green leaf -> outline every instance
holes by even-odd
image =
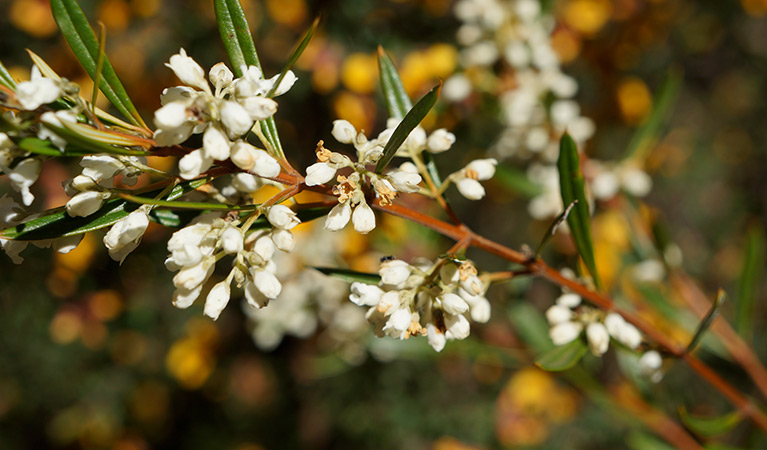
[[[15,90],[16,86],[16,82],[7,70],[4,65],[0,61],[0,84],[1,84],[10,89]]]
[[[347,282],[361,282],[367,284],[377,285],[380,281],[381,277],[377,274],[359,272],[347,269],[326,267],[312,267],[316,270],[326,275],[341,279]]]
[[[246,17],[238,0],[214,0],[214,7],[221,37],[232,65],[233,71],[238,78],[243,75],[242,66],[255,66],[262,70],[261,64],[258,57]],[[260,127],[269,150],[284,160],[284,154],[274,118],[270,117],[260,122]]]
[[[17,141],[16,144],[22,149],[31,153],[49,156],[65,156],[80,157],[94,153],[93,152],[68,144],[63,152],[60,150],[49,141],[31,137],[26,137]]]
[[[535,364],[541,369],[554,372],[567,370],[575,365],[586,353],[587,347],[584,341],[577,337],[576,339],[567,344],[553,348],[542,355],[536,360]]]
[[[442,180],[436,166],[435,159],[433,154],[427,151],[428,152],[422,152],[421,155],[423,158],[429,175],[432,179],[436,188],[439,189],[442,185]],[[447,199],[444,200],[447,202]]]
[[[666,121],[670,114],[678,93],[682,80],[682,76],[678,70],[670,70],[655,100],[653,109],[650,115],[637,130],[632,137],[627,147],[626,157],[629,158],[643,152],[647,144],[655,139],[659,131],[662,124]]]
[[[600,281],[597,273],[590,227],[590,216],[584,188],[584,180],[580,168],[578,151],[575,142],[566,132],[560,142],[560,152],[557,165],[559,170],[560,182],[560,187],[563,204],[568,205],[578,200],[567,220],[577,249],[586,267],[593,278],[596,287],[600,288]]]
[[[735,426],[739,424],[742,419],[740,413],[736,411],[717,417],[698,417],[690,415],[684,406],[680,406],[679,411],[680,418],[686,427],[701,437],[713,437],[725,434],[732,430]]]
[[[51,0],[51,4],[53,15],[61,31],[75,55],[92,80],[97,80],[97,63],[99,56],[99,45],[95,35],[87,20],[86,16],[75,0]],[[135,125],[147,128],[133,104],[109,61],[105,56],[99,88],[113,105],[131,122]]]
[[[420,123],[437,101],[442,85],[440,82],[418,101],[414,107],[408,112],[396,128],[391,137],[384,148],[382,156],[376,165],[375,172],[379,174],[385,169],[393,158],[396,152],[409,135]]]
[[[629,448],[633,450],[674,450],[675,448],[667,443],[645,432],[635,431],[629,436],[626,442]]]
[[[578,200],[574,200],[573,202],[569,204],[563,212],[553,221],[543,237],[536,250],[535,255],[539,256],[542,249],[556,233],[559,227],[568,217],[571,211],[578,202]]]
[[[526,302],[518,301],[513,304],[509,309],[509,319],[513,325],[515,333],[519,335],[525,343],[537,353],[543,353],[554,349],[553,344],[549,336],[549,325],[542,313]]]
[[[718,310],[727,298],[725,290],[719,289],[716,300],[706,315],[698,326],[694,335],[686,349],[688,353],[692,351],[700,340],[705,332],[710,326]]]
[[[293,51],[287,62],[274,85],[267,95],[269,98],[273,97],[275,92],[281,83],[287,73],[296,63],[311,40],[319,22],[319,16],[313,22]]]
[[[96,67],[96,74],[94,78],[94,85],[99,85],[103,69],[103,64],[106,57],[105,49],[106,41],[106,28],[103,23],[99,22],[100,28],[99,41],[99,49],[97,62]],[[91,101],[91,107],[94,108],[95,113],[95,107],[98,97],[98,90],[93,89]]]
[[[767,253],[767,247],[764,230],[760,224],[755,223],[748,229],[747,244],[742,270],[738,283],[738,300],[735,324],[736,330],[745,340],[750,340],[752,335],[755,309],[755,301],[757,297],[759,282],[765,269],[765,253]]]
[[[6,239],[25,240],[38,240],[77,235],[109,226],[125,217],[132,211],[138,208],[139,204],[131,203],[126,200],[118,198],[107,201],[97,212],[85,217],[72,217],[68,215],[63,207],[53,210],[50,214],[27,221],[2,231],[0,236]],[[213,180],[210,176],[182,183],[174,187],[166,197],[167,200],[172,200]],[[144,193],[149,196],[161,194],[162,189]]]
[[[111,145],[107,142],[129,143],[135,146],[137,141],[114,134],[102,131],[86,125],[78,123],[72,123],[65,121],[61,121],[62,127],[55,126],[49,123],[45,124],[57,134],[63,137],[71,144],[78,148],[88,150],[92,153],[102,153],[132,156],[145,156],[149,153],[143,150],[126,148],[119,146]]]
[[[395,65],[391,58],[380,45],[378,48],[378,61],[381,86],[387,106],[390,117],[398,119],[402,119],[412,107],[411,101],[405,90]]]
[[[529,199],[538,195],[542,192],[542,188],[537,184],[531,182],[526,173],[517,169],[504,164],[500,164],[496,166],[496,172],[493,179],[507,189],[524,197]]]

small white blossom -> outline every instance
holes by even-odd
[[[103,240],[106,247],[108,248],[110,256],[113,259],[122,263],[126,256],[138,246],[143,235],[149,223],[147,211],[143,208],[139,208],[131,213],[126,217],[115,223],[107,233]]]
[[[333,207],[326,218],[324,228],[333,231],[338,231],[342,229],[347,225],[351,218],[351,207],[347,201],[343,203],[340,203]]]
[[[195,87],[208,92],[209,87],[202,67],[193,59],[186,54],[185,50],[181,48],[178,54],[172,55],[166,66],[169,67],[184,84]]]
[[[435,131],[428,137],[427,144],[428,151],[435,154],[444,152],[450,149],[456,139],[454,135],[443,128]]]
[[[372,209],[365,203],[363,202],[356,206],[352,215],[352,222],[355,230],[360,233],[367,234],[375,228],[375,215]]]
[[[227,280],[217,283],[210,291],[206,299],[204,307],[204,314],[216,321],[229,301],[231,294],[230,282]]]
[[[336,173],[336,169],[332,167],[328,164],[323,162],[319,162],[307,167],[305,182],[307,186],[315,186],[324,184],[332,180]]]
[[[267,218],[274,227],[286,230],[290,230],[300,223],[300,221],[293,210],[284,205],[276,205],[269,208],[267,214]]]
[[[97,191],[86,191],[77,194],[66,203],[66,209],[68,214],[73,217],[85,217],[94,213],[100,209],[105,199],[105,194]]]
[[[588,324],[586,331],[587,340],[591,351],[595,356],[601,356],[607,351],[609,344],[609,335],[605,326],[601,323],[596,322]]]
[[[354,282],[351,286],[351,293],[349,297],[352,302],[360,306],[374,306],[378,304],[384,292],[378,286],[359,282]]]
[[[343,143],[350,144],[354,143],[357,136],[357,132],[353,125],[349,122],[345,120],[335,120],[333,123],[333,127],[331,133],[335,139],[339,142]]]
[[[17,84],[16,89],[16,97],[24,110],[33,111],[42,105],[51,103],[57,100],[61,95],[61,89],[56,81],[50,78],[43,78],[37,66],[33,66],[30,81],[23,81]]]

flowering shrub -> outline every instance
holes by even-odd
[[[380,339],[423,338],[436,353],[445,350],[451,341],[465,340],[497,313],[490,299],[494,284],[536,275],[557,284],[564,293],[545,311],[549,339],[535,349],[537,366],[548,371],[571,370],[588,353],[603,358],[612,346],[627,359],[626,372],[643,382],[660,383],[675,360],[682,360],[738,408],[738,418],[767,431],[767,414],[693,353],[724,297],[722,293],[700,321],[686,346],[663,333],[638,310],[625,306],[625,291],[605,280],[592,236],[592,212],[622,197],[634,201],[649,194],[653,186],[640,153],[632,150],[618,161],[598,161],[579,152],[596,131],[594,121],[582,115],[575,98],[579,83],[563,72],[550,37],[555,23],[537,0],[459,0],[454,7],[458,20],[459,70],[412,104],[391,58],[379,47],[378,63],[389,119],[377,135],[360,130],[347,120],[333,120],[331,135],[316,143],[314,164],[297,168],[283,147],[274,117],[280,113],[278,98],[302,82],[291,69],[314,34],[317,22],[306,32],[281,72],[266,79],[238,1],[215,0],[216,15],[231,65],[220,61],[207,71],[182,48],[165,64],[182,84],[164,89],[150,127],[137,112],[75,0],[51,0],[54,16],[80,62],[123,118],[116,117],[81,97],[78,85],[58,75],[34,53],[30,80],[18,82],[0,65],[0,102],[3,130],[0,134],[0,168],[18,195],[0,197],[0,244],[14,263],[22,263],[21,253],[29,241],[65,253],[75,249],[85,233],[104,229],[103,243],[111,258],[122,263],[137,249],[151,222],[175,229],[167,242],[166,268],[174,273],[172,305],[184,309],[204,297],[202,314],[216,321],[233,300],[239,300],[252,325],[254,342],[265,351],[276,348],[285,335],[308,337],[321,327],[350,364],[365,359],[364,337],[368,328]],[[479,208],[496,208],[485,187],[506,160],[526,167],[519,174],[533,191],[526,210],[547,230],[535,252],[527,245],[519,251],[472,231],[444,195],[451,187]],[[376,234],[384,214],[404,218],[456,242],[437,257],[392,255],[381,259],[375,274],[333,266],[349,221],[355,234]],[[422,123],[441,95],[447,102],[468,106],[472,95],[492,94],[498,96],[498,119],[504,128],[487,154],[447,174],[439,172],[440,159],[455,158],[460,141],[446,127],[427,132]],[[63,184],[69,200],[61,207],[33,213],[33,187],[46,160],[65,157],[78,158],[81,171]],[[700,448],[690,431],[704,436],[699,418],[683,416],[687,430],[659,409],[639,417],[645,426],[678,448]],[[682,263],[678,247],[666,243],[636,261],[631,273],[644,282],[662,282]],[[766,371],[747,344],[729,336],[730,353],[767,396]],[[554,236],[572,243],[581,263],[559,271],[543,261],[542,251]],[[471,247],[501,257],[509,265],[499,272],[483,268],[466,256]],[[323,225],[301,238],[299,225],[321,219]],[[148,157],[174,158],[170,169],[159,169]],[[260,204],[253,200],[269,187],[279,191]],[[301,192],[314,192],[323,201],[299,202]],[[433,203],[439,208],[438,216],[422,206]],[[152,181],[133,189],[140,176]],[[227,273],[218,281],[216,269]],[[326,229],[337,237],[318,234]]]

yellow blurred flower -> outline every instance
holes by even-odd
[[[591,35],[595,34],[602,29],[611,16],[612,10],[612,6],[610,0],[571,0],[564,5],[564,21],[572,28],[585,35]]]
[[[344,59],[341,71],[341,80],[348,89],[356,93],[363,94],[368,94],[374,91],[378,82],[378,71],[377,58],[374,54],[358,53],[352,53]]]
[[[292,27],[297,27],[305,22],[308,13],[306,3],[302,0],[267,0],[266,6],[269,15],[275,22]]]
[[[215,365],[215,360],[213,349],[218,339],[218,329],[210,322],[203,319],[193,319],[186,325],[187,336],[174,342],[166,356],[165,362],[167,371],[184,387],[188,389],[198,389],[208,379]]]
[[[375,119],[376,105],[369,97],[365,97],[346,91],[341,91],[333,99],[334,112],[337,118],[346,120],[353,124],[357,130],[371,130]]]
[[[8,12],[8,17],[12,25],[19,29],[36,38],[43,38],[48,37],[56,33],[58,29],[54,20],[51,10],[49,2],[40,0],[14,0]]]
[[[622,115],[625,121],[630,124],[639,124],[649,114],[652,108],[652,97],[650,92],[646,85],[641,79],[634,77],[628,77],[620,80],[617,90],[617,98],[619,107]]]

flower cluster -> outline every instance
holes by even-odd
[[[272,228],[249,232],[235,220],[227,221],[218,214],[210,213],[200,216],[190,225],[174,233],[168,243],[168,249],[171,253],[166,262],[166,267],[172,271],[179,271],[172,280],[176,288],[172,303],[179,308],[188,308],[201,294],[205,284],[214,272],[217,261],[227,255],[234,256],[231,270],[226,278],[212,287],[206,298],[204,314],[214,319],[218,318],[230,299],[232,281],[243,287],[246,300],[253,308],[262,308],[279,295],[283,287],[275,275],[276,266],[272,259],[276,248],[285,252],[291,251],[295,243],[291,229],[300,223],[293,210],[283,205],[269,207],[265,215]]]
[[[134,185],[138,177],[142,172],[140,167],[145,167],[146,161],[144,157],[124,156],[115,157],[103,154],[84,156],[79,163],[83,169],[80,174],[64,183],[64,187],[67,194],[72,197],[66,204],[67,213],[74,217],[86,217],[100,209],[105,200],[109,199],[111,195],[109,189],[114,187],[114,176],[121,176],[121,182],[126,185]]]
[[[467,261],[459,265],[453,262],[441,261],[435,264],[424,260],[413,265],[401,260],[385,260],[379,267],[380,282],[378,286],[359,282],[352,283],[350,300],[357,305],[370,307],[367,313],[367,319],[373,325],[375,334],[380,337],[388,336],[404,340],[414,335],[426,335],[429,343],[435,351],[441,351],[448,340],[463,340],[470,334],[470,320],[483,323],[488,321],[490,316],[490,303],[484,295],[486,287],[477,275],[475,267]]]
[[[207,73],[213,90],[205,77],[202,67],[181,49],[179,54],[173,55],[167,65],[185,85],[165,89],[161,98],[162,107],[155,112],[154,120],[158,130],[154,133],[155,142],[162,146],[170,146],[183,143],[194,133],[203,133],[203,147],[186,154],[179,162],[180,175],[186,179],[192,179],[209,169],[214,161],[223,161],[229,159],[240,168],[263,177],[273,177],[280,173],[280,166],[266,151],[255,148],[243,139],[257,121],[271,117],[277,111],[277,103],[269,96],[278,96],[288,91],[297,79],[292,71],[288,71],[277,87],[278,76],[265,80],[260,69],[254,66],[242,67],[243,76],[235,79],[231,70],[222,63],[217,64]]]

